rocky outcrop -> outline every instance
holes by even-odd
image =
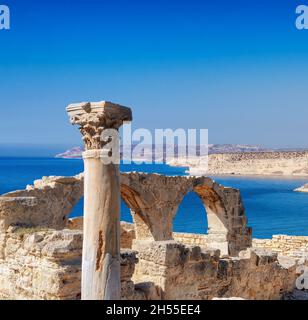
[[[293,191],[298,192],[308,193],[308,184],[306,184],[302,186],[298,188],[297,188]]]
[[[200,159],[196,158],[189,161],[189,174],[194,175],[206,174],[211,175],[283,175],[304,176],[308,176],[308,151],[274,151],[272,152],[250,152],[236,153],[214,154],[210,154],[208,158],[208,167],[203,166],[205,159],[201,158]],[[187,166],[187,159],[178,159],[169,163],[170,165],[179,166]]]
[[[68,150],[62,153],[56,155],[55,158],[72,159],[82,159],[82,154],[84,151],[85,150],[81,147],[75,147],[73,148]]]

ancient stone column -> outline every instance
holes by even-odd
[[[110,156],[118,150],[110,149],[111,141],[109,134],[118,129],[126,121],[132,121],[131,109],[116,104],[104,102],[83,103],[68,105],[67,110],[72,124],[78,125],[85,144],[85,150],[83,154],[84,164],[84,233],[82,263],[82,300],[120,300],[120,295],[120,187],[119,164],[114,162],[108,163]],[[108,132],[107,139],[104,133]]]

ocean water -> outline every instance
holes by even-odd
[[[274,234],[301,235],[308,235],[308,194],[292,192],[294,189],[306,183],[308,179],[296,178],[264,177],[233,177],[215,176],[215,180],[224,185],[240,189],[248,218],[248,223],[253,229],[253,236],[257,238],[269,238]],[[39,179],[43,176],[58,175],[68,176],[77,174],[83,171],[83,160],[52,159],[46,158],[0,158],[0,194],[25,188],[27,184],[31,184],[35,179]],[[174,232],[207,233],[206,211],[197,195],[193,193],[188,193],[183,200],[174,221]],[[164,164],[158,165],[121,165],[121,171],[131,171],[154,172],[169,175],[185,175],[185,168],[170,167]],[[131,222],[131,215],[126,205],[122,202],[121,220]],[[83,200],[81,200],[74,209],[70,216],[78,216],[83,214]]]

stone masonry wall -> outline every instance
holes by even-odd
[[[308,256],[308,236],[295,236],[279,235],[275,235],[270,239],[253,239],[252,245],[256,248],[262,248],[269,249],[281,255],[288,256],[296,258],[296,257],[300,258],[305,255]]]
[[[10,229],[5,233],[0,233],[0,299],[21,300],[73,300],[80,299],[81,283],[82,231],[76,230],[56,230],[32,228],[21,228],[15,227]],[[121,287],[122,299],[126,300],[129,299],[133,300],[146,299],[142,290],[136,290],[134,284],[131,279],[137,262],[136,253],[130,250],[123,250],[121,253]]]
[[[306,255],[308,256],[308,236],[295,236],[279,235],[275,235],[270,239],[258,239],[254,238],[252,241],[252,247],[257,248],[270,250],[280,255],[287,256],[295,258],[300,258]],[[191,245],[198,246],[206,248],[210,248],[210,242],[207,234],[182,233],[178,233],[174,232],[173,235],[174,240],[183,244],[187,245]],[[132,248],[132,242],[136,239],[134,229],[134,225],[126,222],[121,222],[121,248]]]
[[[174,232],[173,235],[173,239],[178,242],[182,243],[186,245],[197,245],[201,247],[208,247],[209,245],[208,240],[208,236],[205,234],[180,233],[178,233]],[[136,238],[135,232],[134,229],[134,225],[126,222],[121,222],[121,248],[132,248],[133,242]]]
[[[134,282],[153,282],[156,286],[156,290],[164,300],[207,300],[216,297],[240,297],[245,299],[260,300],[280,299],[282,294],[292,292],[295,286],[295,281],[297,277],[295,260],[290,259],[286,261],[279,261],[273,252],[255,249],[248,249],[242,252],[239,258],[228,257],[220,258],[218,250],[204,250],[197,246],[188,246],[172,241],[150,242],[146,243],[136,240],[133,248],[139,252],[138,256],[139,260],[133,278]]]
[[[206,247],[210,246],[209,242],[208,235],[204,234],[200,234],[184,233],[175,233],[174,231],[173,236],[174,240],[181,243],[188,245],[193,245],[202,247]]]
[[[221,257],[218,250],[211,250],[201,246],[187,245],[174,241],[165,241],[157,242],[134,240],[128,236],[127,247],[133,241],[133,250],[126,249],[121,251],[121,277],[122,299],[126,300],[181,299],[211,299],[215,297],[241,297],[247,299],[279,299],[282,294],[292,292],[297,277],[296,270],[296,260],[289,258],[284,262],[277,259],[277,255],[271,251],[256,249],[249,249],[241,252],[239,258]],[[65,300],[80,299],[80,282],[82,243],[82,230],[55,230],[47,229],[10,227],[6,233],[0,233],[0,299],[30,299]]]
[[[172,240],[173,234],[173,220],[185,195],[190,192],[195,192],[200,198],[206,210],[208,225],[208,238],[212,247],[219,249],[226,255],[236,256],[241,251],[251,246],[251,229],[247,225],[247,219],[239,190],[223,186],[208,177],[194,177],[166,176],[162,175],[132,172],[121,174],[121,192],[122,198],[130,208],[134,222],[136,238],[140,240]],[[67,226],[69,214],[83,195],[83,173],[72,177],[59,177],[55,176],[47,177],[35,181],[33,185],[28,185],[26,190],[13,191],[0,196],[0,230],[5,231],[11,226],[34,227],[43,227],[61,230]],[[78,222],[75,221],[75,228],[78,228]]]
[[[26,299],[63,299],[67,300],[80,298],[80,279],[81,265],[82,233],[79,231],[62,231],[15,228],[11,228],[5,233],[1,233],[0,248],[0,297],[3,299],[21,300]]]
[[[159,175],[133,174],[122,175],[122,184],[127,202],[131,204],[134,218],[139,217],[139,224],[144,219],[151,217],[144,226],[160,239],[159,233],[174,239],[166,239],[159,241],[150,237],[138,237],[138,224],[121,223],[121,232],[121,259],[121,277],[122,299],[136,300],[171,299],[204,299],[238,297],[249,299],[279,299],[282,294],[292,292],[295,286],[297,264],[299,259],[293,259],[297,255],[305,256],[308,237],[293,237],[277,236],[270,240],[255,240],[253,249],[249,248],[251,241],[251,229],[247,227],[247,221],[239,191],[216,184],[213,180],[205,177],[172,180]],[[25,190],[8,193],[0,198],[0,299],[80,299],[80,284],[83,218],[68,219],[69,212],[83,195],[83,176],[79,175],[75,177],[47,177],[37,181]],[[207,210],[209,225],[209,235],[172,233],[172,219],[181,197],[176,198],[169,213],[167,229],[160,230],[160,224],[164,223],[164,203],[172,200],[171,190],[163,192],[150,184],[151,180],[161,183],[168,180],[171,189],[172,183],[183,183],[182,195],[192,190],[200,196]],[[152,198],[164,200],[155,215],[151,216],[153,207]],[[283,259],[276,258],[278,251],[290,256]],[[300,263],[307,263],[304,257]]]

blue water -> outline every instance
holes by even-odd
[[[308,235],[308,194],[293,192],[294,188],[303,185],[308,179],[294,178],[240,177],[213,177],[216,181],[224,185],[240,189],[245,206],[250,226],[253,227],[253,236],[259,238],[268,238],[275,234],[300,235]],[[28,184],[32,184],[35,179],[39,179],[43,176],[56,175],[68,176],[77,174],[83,171],[83,162],[79,160],[51,159],[42,158],[0,158],[0,194],[15,190],[22,189]],[[185,196],[174,221],[174,231],[180,232],[207,233],[207,225],[205,209],[197,195],[192,192]],[[169,175],[185,175],[185,168],[176,168],[163,165],[121,165],[121,171],[131,171],[154,172]],[[128,208],[122,202],[122,220],[131,221],[131,216]],[[82,199],[73,210],[72,216],[82,215]]]

